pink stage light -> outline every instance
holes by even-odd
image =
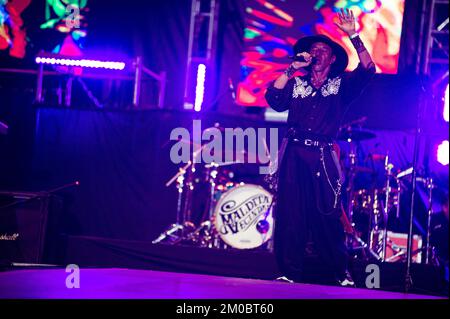
[[[202,106],[204,97],[205,85],[206,70],[206,66],[204,64],[200,64],[198,65],[197,76],[196,94],[195,99],[194,110],[198,112],[201,111]]]
[[[124,62],[104,61],[97,60],[79,59],[58,58],[42,57],[36,57],[35,62],[38,64],[45,64],[66,66],[70,66],[92,68],[99,68],[115,70],[123,70],[126,66]]]
[[[443,165],[448,165],[449,163],[449,142],[448,140],[444,140],[438,147],[437,152],[437,161]]]
[[[444,97],[444,104],[443,117],[446,122],[449,122],[449,85],[447,85],[447,86]]]

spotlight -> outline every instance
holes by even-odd
[[[57,58],[51,57],[53,58],[41,57],[37,56],[35,60],[36,64],[49,64],[54,65],[73,66],[77,66],[91,68],[100,68],[116,70],[123,70],[126,66],[124,62],[117,62],[105,61],[95,60],[79,59]]]
[[[202,107],[204,97],[205,85],[206,67],[203,63],[198,65],[197,74],[197,81],[196,92],[194,108],[195,111],[200,111]]]
[[[437,158],[438,162],[445,166],[449,164],[449,142],[448,140],[444,140],[438,147],[437,152]]]
[[[446,122],[449,122],[449,85],[447,85],[447,86],[444,97],[444,104],[443,117]]]

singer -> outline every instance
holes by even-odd
[[[313,243],[314,250],[333,271],[338,285],[345,286],[354,286],[354,282],[348,270],[344,228],[345,213],[342,208],[341,199],[341,188],[344,181],[339,165],[337,144],[335,142],[341,121],[347,109],[353,100],[359,96],[375,72],[375,65],[356,31],[354,14],[350,11],[342,10],[338,13],[339,22],[335,25],[349,37],[360,59],[358,67],[350,73],[344,73],[348,63],[347,53],[340,45],[323,35],[305,37],[298,40],[293,49],[296,56],[305,58],[303,62],[295,59],[286,70],[266,91],[266,100],[273,109],[279,112],[289,110],[288,121],[289,129],[280,151],[278,161],[280,165],[278,169],[272,176],[276,182],[277,198],[275,209],[276,223],[274,241],[274,248],[280,271],[285,275],[279,280],[301,282],[306,243]],[[293,76],[301,67],[309,73],[305,76]]]

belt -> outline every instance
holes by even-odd
[[[289,131],[288,136],[291,141],[299,144],[302,145],[310,147],[319,147],[332,146],[333,144],[331,139],[325,136],[313,136],[302,131],[298,131],[292,128]]]
[[[302,145],[313,147],[319,147],[332,146],[332,143],[328,142],[320,141],[321,140],[305,139],[293,138],[292,141],[298,143],[299,143]]]

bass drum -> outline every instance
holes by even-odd
[[[259,247],[268,241],[271,237],[273,232],[272,201],[273,196],[261,186],[250,184],[243,184],[229,190],[221,196],[215,207],[214,216],[214,224],[217,231],[222,240],[229,246],[239,249],[250,249]]]

